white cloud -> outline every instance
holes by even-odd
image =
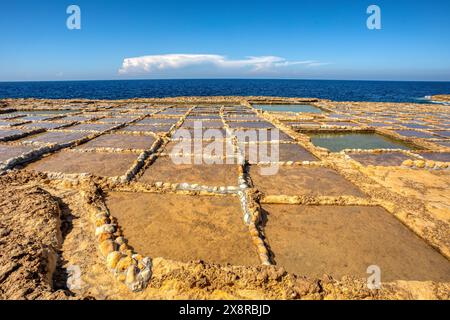
[[[160,74],[177,70],[189,68],[195,68],[199,69],[207,67],[216,69],[218,71],[248,73],[275,72],[284,68],[291,67],[307,66],[312,67],[325,64],[314,60],[300,61],[290,61],[284,58],[275,56],[263,56],[255,57],[253,56],[242,59],[235,60],[226,58],[225,56],[212,54],[166,54],[164,55],[151,55],[124,59],[122,66],[119,71],[120,74],[125,74],[129,75],[138,74]]]

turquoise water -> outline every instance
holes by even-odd
[[[394,140],[378,134],[366,133],[315,133],[308,133],[314,145],[325,148],[333,152],[339,152],[345,149],[364,149],[368,150],[375,149],[396,149],[411,150],[412,147],[400,141]]]
[[[277,105],[273,104],[275,105],[254,105],[255,108],[265,111],[274,112],[284,112],[305,113],[323,113],[323,111],[319,108],[310,105],[292,104],[283,104]]]

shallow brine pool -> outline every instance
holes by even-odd
[[[323,113],[323,111],[319,108],[310,105],[290,104],[283,104],[279,105],[254,105],[255,108],[265,111],[274,112],[284,112],[305,113]]]
[[[414,148],[407,144],[397,140],[391,139],[385,136],[373,133],[307,133],[310,137],[313,144],[320,147],[326,148],[333,152],[339,152],[345,149],[364,149],[368,150],[373,149],[397,149],[410,150]]]

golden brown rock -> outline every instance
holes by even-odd
[[[108,240],[113,239],[113,235],[109,233],[101,233],[97,238],[98,242],[101,243],[106,240]]]
[[[137,278],[137,276],[139,269],[137,269],[137,267],[133,265],[132,265],[127,269],[125,283],[128,285],[130,285],[136,282]]]
[[[401,164],[404,166],[408,167],[412,167],[414,164],[413,160],[409,159],[407,160],[406,160]]]
[[[116,270],[119,272],[124,272],[134,263],[132,258],[130,256],[126,256],[119,260],[116,266]]]
[[[115,269],[117,265],[117,264],[120,260],[123,257],[121,253],[117,251],[112,251],[114,252],[109,253],[106,260],[107,266],[107,267],[111,269]]]
[[[436,164],[436,162],[434,161],[429,160],[431,161],[426,161],[426,167],[430,168],[434,168]]]
[[[104,218],[97,219],[95,222],[96,227],[99,227],[105,224],[109,224],[110,222],[108,218],[106,217],[102,217]]]
[[[426,161],[420,160],[419,160],[415,162],[415,166],[419,168],[424,168],[426,163],[424,162]]]
[[[129,250],[130,250],[130,248],[126,243],[122,243],[119,248],[119,249],[121,252],[125,252]]]
[[[103,256],[106,257],[112,252],[115,251],[115,247],[116,245],[112,240],[108,239],[100,243],[99,246],[100,251]]]

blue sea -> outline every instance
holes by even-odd
[[[101,81],[70,81],[48,82],[0,82],[0,98],[29,98],[68,99],[75,98],[98,99],[157,98],[181,96],[210,96],[227,95],[248,96],[253,95],[263,96],[308,97],[328,99],[339,101],[367,101],[390,102],[428,102],[424,97],[436,94],[450,94],[450,82],[401,82],[379,81],[348,81],[326,80],[275,80],[215,79],[213,80],[123,80]]]

